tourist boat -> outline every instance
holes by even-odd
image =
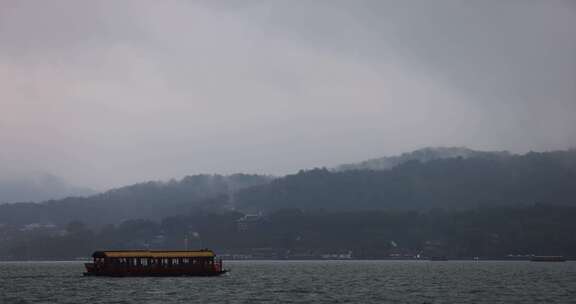
[[[566,258],[562,256],[532,256],[530,260],[533,262],[565,262],[566,260]]]
[[[84,276],[196,276],[217,276],[227,272],[222,266],[222,259],[216,259],[215,253],[210,250],[205,249],[196,251],[154,251],[144,250],[122,251],[97,251],[93,253],[93,263],[85,263],[86,270]]]

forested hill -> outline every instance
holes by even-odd
[[[188,176],[180,180],[173,180],[166,182],[147,182],[119,188],[89,197],[75,197],[38,203],[14,203],[0,205],[0,224],[21,225],[34,223],[63,225],[74,220],[78,220],[93,226],[99,226],[112,223],[118,223],[124,220],[137,218],[152,219],[159,219],[170,215],[187,214],[195,209],[222,209],[227,207],[236,191],[243,188],[268,183],[272,178],[268,176],[241,174],[227,175],[200,175]]]
[[[196,210],[219,211],[233,209],[243,212],[271,211],[289,208],[299,208],[305,210],[343,211],[385,209],[423,210],[436,208],[463,209],[486,206],[549,204],[576,206],[576,150],[518,155],[481,155],[420,161],[416,160],[407,161],[387,170],[355,170],[335,171],[324,169],[309,170],[275,179],[269,176],[238,174],[228,176],[216,175],[196,175],[166,182],[148,182],[120,188],[85,198],[70,198],[39,203],[14,203],[0,205],[0,225],[20,226],[30,224],[51,224],[62,226],[72,221],[81,221],[90,226],[99,226],[118,223],[131,219],[147,219],[158,220],[167,216],[191,214]]]
[[[410,152],[402,153],[401,155],[376,158],[356,163],[340,165],[332,170],[336,171],[357,170],[361,170],[365,169],[370,170],[386,170],[391,169],[397,166],[410,161],[415,161],[426,162],[439,159],[462,158],[503,158],[512,155],[506,151],[480,151],[474,150],[464,147],[427,147]]]
[[[481,157],[437,159],[425,162],[415,161],[408,161],[389,170],[357,170],[333,172],[326,169],[317,169],[304,171],[275,180],[269,184],[241,190],[237,196],[239,208],[252,211],[267,211],[289,208],[336,210],[400,208],[405,209],[455,208],[465,208],[489,205],[543,204],[576,205],[576,150],[565,151],[537,153],[532,152],[524,155],[510,155],[506,157]]]

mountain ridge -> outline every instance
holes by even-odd
[[[312,169],[281,177],[265,175],[245,174],[220,175],[216,174],[200,174],[167,181],[150,181],[122,187],[86,197],[73,197],[36,203],[13,203],[0,205],[0,224],[23,225],[34,223],[48,223],[62,225],[77,219],[93,226],[114,224],[130,219],[156,219],[202,211],[217,212],[235,210],[242,212],[269,212],[280,209],[347,210],[399,209],[420,210],[434,208],[453,208],[462,209],[485,205],[500,205],[542,203],[576,205],[576,188],[573,182],[576,178],[576,150],[546,152],[517,155],[506,152],[485,152],[459,148],[426,148],[397,156],[403,161],[388,169],[356,169],[346,170]],[[438,158],[439,150],[443,156]]]
[[[388,170],[409,161],[417,160],[423,162],[440,159],[453,158],[462,157],[460,158],[484,157],[488,158],[507,157],[513,155],[507,151],[482,151],[470,149],[466,147],[426,147],[409,152],[406,152],[399,155],[387,156],[374,158],[362,161],[356,163],[342,164],[332,169],[334,171],[365,170]]]
[[[55,223],[61,225],[74,220],[79,220],[92,225],[98,226],[117,223],[132,218],[158,219],[167,216],[179,214],[186,214],[196,209],[231,208],[230,201],[232,194],[240,189],[269,182],[273,177],[253,174],[235,174],[229,175],[205,174],[187,176],[179,180],[159,181],[144,182],[118,188],[87,197],[70,197],[58,200],[52,200],[39,203],[12,203],[0,205],[0,224],[7,223],[19,225],[34,223]]]
[[[423,210],[436,208],[463,209],[481,206],[496,205],[529,204],[536,203],[576,205],[576,150],[532,153],[502,157],[443,158],[424,162],[417,160],[408,161],[388,170],[359,170],[331,171],[325,168],[308,170],[274,180],[268,185],[249,188],[240,191],[238,195],[239,207],[253,211],[271,211],[288,208],[327,210],[345,210],[396,209]]]

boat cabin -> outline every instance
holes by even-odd
[[[226,272],[222,267],[222,261],[216,258],[215,253],[210,250],[205,249],[194,251],[156,251],[142,250],[120,251],[97,251],[92,254],[93,263],[85,263],[86,270],[85,275],[120,276],[210,276],[222,274]]]

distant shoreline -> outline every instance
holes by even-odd
[[[463,261],[479,262],[486,261],[516,262],[523,261],[531,262],[530,258],[480,258],[476,259],[472,258],[449,258],[445,260],[433,260],[425,258],[416,259],[408,258],[368,258],[362,259],[358,258],[344,259],[335,259],[305,258],[298,259],[294,258],[288,259],[258,258],[252,258],[248,259],[222,259],[230,262],[245,261],[273,261],[280,262],[287,261],[285,262],[304,261],[340,261],[338,262],[347,261],[403,261],[426,262],[440,262]],[[48,263],[53,262],[82,263],[91,261],[91,259],[80,259],[72,260],[68,259],[56,260],[41,259],[33,260],[20,260],[16,259],[8,260],[0,260],[0,263],[22,263],[31,262],[29,263],[38,262],[44,262]],[[576,261],[576,258],[566,258],[566,262]]]

